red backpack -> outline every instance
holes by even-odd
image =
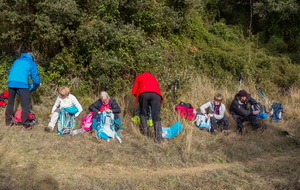
[[[178,104],[175,108],[175,111],[180,115],[186,118],[191,121],[195,118],[195,116],[194,109],[192,105],[188,103],[180,102],[179,105]]]
[[[9,94],[8,91],[2,91],[4,92],[0,94],[0,107],[4,108],[6,104]]]
[[[15,114],[13,119],[13,123],[16,125],[19,125],[21,123],[21,119],[22,111],[20,108],[19,110],[17,110]],[[29,122],[31,126],[36,124],[37,120],[34,113],[30,111],[29,116]]]

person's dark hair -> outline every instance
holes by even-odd
[[[241,89],[237,95],[241,97],[247,97],[247,99],[250,95],[247,91],[243,90],[242,91]]]

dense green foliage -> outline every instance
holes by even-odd
[[[1,56],[1,72],[4,77],[1,81],[1,88],[5,88],[5,80],[6,72],[13,59],[18,57],[21,52],[32,51],[37,54],[37,62],[40,68],[43,86],[39,93],[46,93],[60,85],[71,85],[79,94],[86,94],[88,89],[93,93],[105,90],[112,94],[120,92],[130,87],[135,76],[145,71],[154,73],[160,80],[163,88],[176,79],[180,79],[182,83],[196,73],[205,74],[212,77],[218,85],[226,83],[230,87],[241,71],[246,76],[247,80],[263,85],[269,90],[273,90],[279,87],[285,89],[299,83],[299,75],[296,71],[299,60],[298,48],[299,44],[299,8],[300,2],[293,0],[278,1],[272,0],[257,1],[183,0],[80,0],[0,0],[0,47],[3,52]]]

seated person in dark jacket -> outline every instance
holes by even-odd
[[[233,118],[233,119],[237,121],[238,129],[241,132],[245,132],[245,127],[242,122],[249,121],[252,125],[258,132],[262,132],[264,130],[263,129],[257,121],[255,117],[255,115],[259,114],[259,111],[252,111],[248,110],[247,104],[249,103],[252,105],[258,104],[257,103],[257,101],[250,96],[245,90],[240,90],[238,94],[236,94],[234,99],[231,104],[229,110]]]
[[[89,110],[92,112],[94,112],[92,119],[92,129],[95,130],[96,128],[96,119],[97,115],[104,111],[107,112],[112,112],[114,115],[114,119],[116,120],[120,119],[120,116],[117,114],[121,113],[121,110],[115,99],[110,98],[107,92],[106,91],[102,91],[99,98],[96,102],[89,106]],[[123,129],[118,127],[122,127],[120,126],[116,126],[115,124],[116,130],[117,131]]]

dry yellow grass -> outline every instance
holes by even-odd
[[[280,131],[285,130],[291,133],[297,141],[299,138],[299,110],[298,105],[300,100],[299,89],[295,88],[284,96],[273,95],[269,97],[281,97],[275,100],[284,104],[285,118],[282,122],[276,123],[266,120],[261,122],[268,128],[260,135],[250,128],[244,137],[234,131],[235,125],[231,119],[230,126],[231,132],[227,137],[220,133],[215,135],[198,129],[189,121],[182,117],[183,131],[172,139],[166,139],[163,144],[155,144],[152,138],[147,138],[141,135],[137,126],[130,121],[135,109],[132,104],[133,98],[129,91],[115,98],[122,109],[122,122],[124,129],[122,135],[123,143],[119,144],[116,139],[109,142],[95,139],[88,133],[73,137],[67,136],[59,136],[53,133],[44,133],[44,127],[49,122],[48,115],[53,100],[45,98],[41,104],[33,106],[33,110],[39,118],[39,122],[32,131],[21,131],[19,126],[4,127],[4,109],[1,109],[0,158],[0,189],[112,189],[300,189],[300,162],[299,157],[300,147],[295,144],[293,140],[282,135]],[[191,90],[187,90],[176,100],[190,103],[197,108],[202,104],[212,99],[216,93],[222,93],[225,99],[223,103],[228,107],[236,91],[225,85],[221,88],[214,87],[210,80],[204,77],[196,77],[191,82]],[[170,100],[166,100],[165,104],[162,108],[162,124],[166,127],[176,122],[178,118],[171,107],[175,104]],[[97,97],[77,97],[83,105],[85,111],[77,121],[78,127],[82,116],[88,113],[87,108]],[[253,97],[264,103],[250,84],[243,87],[250,92]]]

